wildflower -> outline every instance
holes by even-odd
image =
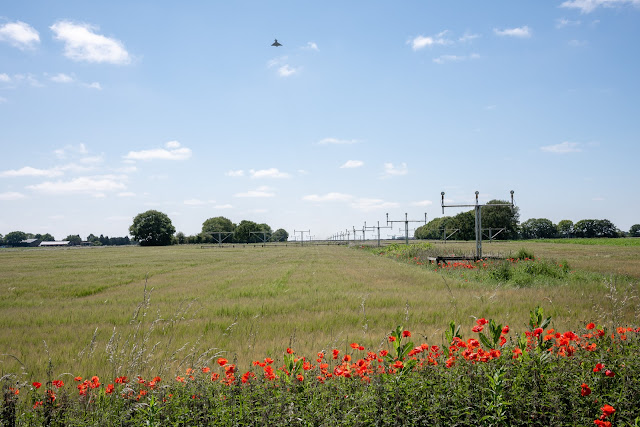
[[[505,325],[502,329],[502,334],[506,334],[509,333],[510,329],[508,325]]]
[[[33,409],[37,409],[38,407],[43,405],[43,401],[36,401],[33,406]]]
[[[228,362],[228,360],[224,358],[219,358],[218,357],[217,362],[221,367],[226,365]]]
[[[120,376],[122,377],[116,377],[114,381],[115,383],[124,384],[128,383],[128,377],[124,376]]]
[[[477,325],[482,326],[489,323],[485,318],[481,318],[476,320]]]
[[[64,386],[64,382],[61,380],[53,380],[52,383],[56,388],[60,388]]]
[[[347,354],[347,355],[344,356],[343,359],[344,362],[350,362],[351,360],[351,356]]]
[[[395,336],[389,336],[389,342],[393,342],[397,340],[396,339]]]
[[[335,348],[332,352],[333,356],[333,359],[337,359],[338,357],[338,355],[340,351],[336,349]]]
[[[351,348],[356,349],[360,346],[356,343],[352,343],[350,344]]]
[[[81,376],[77,376],[73,379],[78,382],[82,381],[83,378]]]
[[[184,377],[178,376],[176,376],[176,381],[184,383],[185,381]]]
[[[519,348],[515,348],[513,351],[513,355],[512,357],[513,359],[517,359],[522,353],[522,350]]]
[[[605,418],[615,413],[615,408],[607,404],[606,404],[601,408],[602,412],[602,418]]]
[[[616,374],[612,371],[607,369],[605,372],[605,375],[608,377],[614,377],[615,375]]]
[[[594,424],[598,426],[599,427],[611,427],[611,422],[607,421],[597,420],[598,419],[594,420]]]
[[[398,369],[402,369],[404,367],[403,362],[398,360],[399,361],[396,361],[393,365],[394,368]]]
[[[543,332],[543,328],[536,328],[535,330],[534,328],[533,334],[535,337],[539,337]]]
[[[386,357],[388,355],[388,351],[386,350],[381,350],[379,353],[381,357]]]
[[[292,354],[294,353],[292,349],[291,348],[287,348],[286,351],[288,354]]]
[[[35,389],[38,389],[43,385],[39,382],[33,382],[32,384]]]
[[[105,392],[106,394],[110,394],[112,393],[114,389],[114,385],[112,384],[108,384],[106,388],[105,387]]]
[[[299,373],[296,377],[297,380],[301,382],[305,381],[304,380],[304,376],[300,374]]]
[[[411,332],[407,330],[406,330],[402,332],[402,336],[405,337],[411,337]]]
[[[202,373],[208,373],[210,372],[210,368],[208,367],[202,367],[201,369]]]
[[[600,363],[597,363],[593,369],[593,372],[599,372],[604,368],[604,364]]]
[[[477,333],[482,332],[483,328],[484,327],[480,325],[476,325],[472,328],[472,332],[473,332]]]
[[[591,390],[589,386],[587,384],[583,383],[582,382],[581,389],[581,396],[587,396],[591,394]]]
[[[586,325],[586,329],[588,330],[591,330],[595,328],[595,324],[592,322],[593,323],[589,323]]]

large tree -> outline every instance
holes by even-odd
[[[289,234],[286,230],[285,230],[281,228],[275,231],[271,236],[271,241],[278,242],[283,242],[288,240]]]
[[[521,234],[524,239],[535,239],[552,238],[557,235],[557,227],[553,223],[553,222],[545,218],[531,218],[521,224]]]
[[[482,209],[481,215],[482,227],[483,229],[490,228],[494,229],[505,228],[505,231],[499,234],[495,239],[516,239],[518,234],[519,212],[519,208],[517,207],[512,208],[509,206],[491,206],[496,204],[503,205],[510,203],[502,200],[490,200]]]
[[[236,227],[236,225],[232,223],[232,221],[222,216],[210,218],[204,221],[202,225],[202,233],[221,232],[233,232]]]
[[[168,216],[161,212],[154,210],[149,210],[139,214],[134,218],[133,223],[129,228],[129,232],[133,237],[133,239],[139,242],[141,246],[159,246],[170,245],[172,242],[172,237],[176,230]]]
[[[605,219],[601,220],[589,219],[584,219],[575,223],[574,230],[576,237],[590,238],[599,237],[607,237],[612,238],[619,237],[619,231],[611,221]]]
[[[574,225],[572,221],[570,220],[564,219],[566,220],[562,220],[557,224],[558,234],[562,237],[563,237],[567,238],[572,236],[574,232],[573,227],[574,229]]]
[[[629,231],[629,236],[632,237],[640,237],[640,224],[635,224],[633,225],[632,225]]]
[[[80,236],[78,235],[69,235],[63,240],[69,241],[69,244],[73,246],[80,245],[82,242],[82,240]]]
[[[27,233],[20,231],[12,231],[6,235],[4,239],[6,244],[12,246],[19,246],[21,241],[27,239]]]
[[[260,225],[252,221],[242,220],[235,229],[234,240],[241,243],[247,243],[251,240],[252,241],[258,241],[252,237],[251,232],[258,232],[263,231]]]

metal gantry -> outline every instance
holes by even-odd
[[[298,231],[294,230],[294,234],[299,233],[301,234],[301,246],[305,245],[304,244],[304,233],[306,233],[310,234],[310,230],[306,230]]]
[[[211,235],[214,242],[214,243],[218,243],[219,246],[222,246],[222,244],[229,236],[233,236],[234,232],[222,232],[218,231],[216,232],[208,232],[210,233],[207,233]]]
[[[482,258],[482,233],[481,212],[481,208],[488,205],[480,204],[478,199],[479,191],[475,191],[475,204],[459,204],[445,205],[444,198],[445,192],[441,192],[441,203],[443,215],[445,207],[474,207],[475,211],[475,229],[476,251],[475,259],[477,260]],[[498,203],[489,205],[490,206],[510,206],[513,211],[514,205],[514,191],[510,190],[511,199],[511,203],[503,204]]]
[[[377,222],[377,226],[373,226],[367,227],[366,222],[366,220],[364,224],[364,229],[369,230],[373,230],[377,229],[377,246],[379,247],[381,246],[380,239],[380,229],[383,228],[392,228],[392,226],[380,226],[379,221]]]
[[[405,220],[389,220],[389,216],[388,212],[386,215],[387,221],[387,225],[391,224],[392,227],[394,222],[403,223],[405,224],[405,242],[408,246],[409,242],[408,234],[409,230],[409,225],[408,227],[409,222],[422,222],[427,223],[427,214],[425,211],[424,217],[424,221],[420,220],[408,220],[408,215],[409,214],[405,213]]]

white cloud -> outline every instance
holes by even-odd
[[[192,154],[191,148],[182,147],[178,141],[170,141],[165,144],[166,148],[162,148],[147,150],[135,151],[131,151],[123,158],[127,160],[143,160],[147,161],[156,159],[167,160],[186,160],[190,158]]]
[[[396,176],[407,175],[408,173],[407,163],[401,163],[399,167],[395,167],[392,163],[384,163],[384,176],[388,177],[391,176]]]
[[[131,62],[131,57],[123,45],[119,40],[111,38],[95,33],[98,28],[88,24],[78,24],[68,21],[58,21],[49,28],[55,33],[55,39],[65,42],[65,56],[75,61],[82,61],[98,63],[127,64]]]
[[[467,55],[469,56],[465,55],[460,56],[456,55],[441,55],[440,57],[432,59],[434,60],[432,61],[439,64],[443,64],[449,62],[458,62],[465,61],[471,59],[476,59],[480,58],[480,55],[473,53],[475,54]]]
[[[225,175],[231,177],[240,177],[244,176],[244,171],[242,170],[231,170],[227,172],[226,171]]]
[[[43,183],[35,185],[31,185],[27,187],[28,189],[52,195],[90,194],[96,197],[104,197],[104,192],[111,192],[126,189],[126,185],[122,182],[127,178],[123,176],[105,175],[103,176],[93,176],[81,177],[66,181],[47,181]]]
[[[331,138],[325,138],[319,141],[317,145],[340,145],[355,144],[359,142],[358,140],[352,139],[350,140],[333,138],[329,137]]]
[[[465,43],[473,40],[480,37],[480,35],[476,34],[468,33],[470,32],[465,32],[463,36],[459,37],[458,41],[462,43]]]
[[[520,27],[507,29],[500,29],[494,28],[494,33],[499,36],[505,36],[521,38],[530,38],[532,35],[532,30],[527,26]]]
[[[63,73],[60,73],[56,75],[51,77],[50,80],[57,83],[70,83],[74,81],[73,77]]]
[[[83,83],[82,85],[87,88],[91,89],[102,90],[102,88],[99,82],[95,82],[91,83]]]
[[[306,46],[305,45],[305,49],[318,51],[319,50],[317,44],[314,42],[308,42]]]
[[[579,144],[574,142],[568,142],[567,141],[554,145],[545,146],[541,147],[542,151],[560,154],[579,152],[583,151],[579,148]]]
[[[364,165],[364,162],[359,160],[349,160],[343,164],[340,168],[356,168],[360,167]]]
[[[565,18],[561,18],[556,20],[556,28],[560,29],[563,28],[570,26],[577,26],[581,24],[581,21],[577,20],[578,21],[573,21]]]
[[[261,186],[254,190],[250,190],[246,192],[242,193],[236,193],[233,197],[242,198],[265,198],[274,197],[276,193],[273,193],[271,188],[265,186]]]
[[[39,169],[28,166],[15,170],[9,170],[0,172],[0,177],[54,177],[59,176],[64,174],[59,168],[49,169]]]
[[[411,205],[412,206],[416,206],[423,207],[430,206],[434,203],[432,201],[428,200],[425,200],[421,201],[412,202]]]
[[[386,202],[382,199],[362,198],[358,198],[350,205],[355,209],[367,212],[378,210],[395,208],[399,207],[399,204],[394,202]]]
[[[32,74],[14,74],[13,79],[18,83],[26,82],[27,83],[33,87],[44,87],[44,85]]]
[[[39,33],[32,27],[30,25],[20,21],[12,22],[0,26],[0,41],[5,41],[13,46],[23,50],[26,49],[31,49],[40,43]]]
[[[570,0],[562,3],[560,7],[568,8],[579,9],[581,13],[587,14],[592,12],[599,7],[615,7],[627,5],[632,5],[640,8],[640,0]]]
[[[224,204],[222,205],[216,205],[215,204],[214,209],[231,209],[234,207],[230,204]]]
[[[210,200],[206,201],[198,199],[189,199],[182,202],[186,205],[193,206],[202,206],[207,204],[211,204],[215,203],[215,200]]]
[[[293,75],[299,72],[300,68],[291,67],[288,63],[278,68],[278,75],[282,77],[288,77]]]
[[[60,149],[53,150],[56,157],[60,159],[64,159],[71,155],[82,154],[80,155],[88,154],[88,151],[86,147],[82,142],[76,146],[72,145],[67,145]]]
[[[251,178],[291,178],[290,174],[285,172],[281,172],[276,168],[268,168],[270,169],[258,170],[253,170],[253,169],[249,171]]]
[[[121,192],[116,194],[118,195],[116,196],[121,197],[134,197],[137,195],[133,192]]]
[[[324,202],[345,201],[353,200],[353,196],[347,194],[335,192],[331,192],[324,195],[319,195],[315,194],[303,196],[302,200],[313,202]]]
[[[430,47],[436,45],[448,45],[453,43],[451,40],[444,37],[449,31],[446,30],[434,36],[418,36],[406,42],[411,45],[414,51],[420,50],[426,47]]]
[[[0,82],[4,83],[8,83],[12,80],[11,79],[9,75],[5,73],[1,73],[3,74],[0,74]]]
[[[20,193],[16,192],[3,192],[5,193],[0,193],[0,200],[6,201],[17,200],[26,198],[26,196]]]

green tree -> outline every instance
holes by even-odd
[[[139,214],[134,218],[133,223],[129,228],[129,232],[133,237],[133,239],[139,242],[141,246],[161,246],[170,245],[172,241],[172,237],[175,232],[175,228],[167,215],[161,212],[154,210],[149,210]]]
[[[271,236],[271,241],[278,242],[283,242],[288,240],[289,234],[286,230],[285,230],[281,228],[275,231]]]
[[[574,230],[576,237],[589,238],[607,237],[612,238],[619,237],[619,231],[611,221],[607,220],[584,219],[575,223]]]
[[[176,236],[176,243],[178,244],[182,244],[186,243],[187,238],[183,232],[177,232],[175,238]]]
[[[242,220],[238,225],[235,230],[234,239],[236,242],[243,243],[249,243],[251,236],[251,232],[255,232],[262,231],[259,224],[255,223],[256,222],[246,220]]]
[[[445,215],[444,217],[434,218],[426,224],[416,229],[414,233],[414,238],[419,239],[425,239],[438,240],[443,238],[443,232],[448,231],[448,235],[452,232],[454,227],[449,226],[453,223],[453,218]],[[453,239],[458,239],[459,237],[457,233],[452,236]]]
[[[568,220],[564,219],[566,220],[562,220],[557,224],[558,234],[562,237],[567,238],[572,236],[574,232],[574,225],[572,221]]]
[[[25,233],[21,231],[12,231],[6,235],[4,239],[6,244],[12,246],[19,246],[21,241],[27,239],[27,233]]]
[[[68,241],[69,241],[71,246],[80,245],[82,242],[82,240],[80,236],[78,235],[69,235],[63,240]]]
[[[490,200],[482,209],[481,215],[482,229],[491,228],[495,229],[500,228],[505,228],[506,230],[498,235],[495,239],[516,239],[518,235],[519,211],[518,207],[511,208],[510,206],[490,206],[497,204],[508,204],[509,202],[501,200]]]
[[[233,232],[237,226],[231,222],[232,221],[222,216],[218,216],[220,217],[215,217],[205,220],[202,225],[202,233],[221,232]]]
[[[531,218],[521,224],[521,234],[524,239],[533,239],[552,238],[557,235],[557,227],[549,220],[545,218],[535,219],[537,218]]]
[[[48,233],[46,233],[42,235],[41,238],[42,241],[55,241],[55,237],[52,235]]]
[[[640,237],[640,224],[635,224],[633,225],[632,225],[629,231],[629,236],[632,237]]]

